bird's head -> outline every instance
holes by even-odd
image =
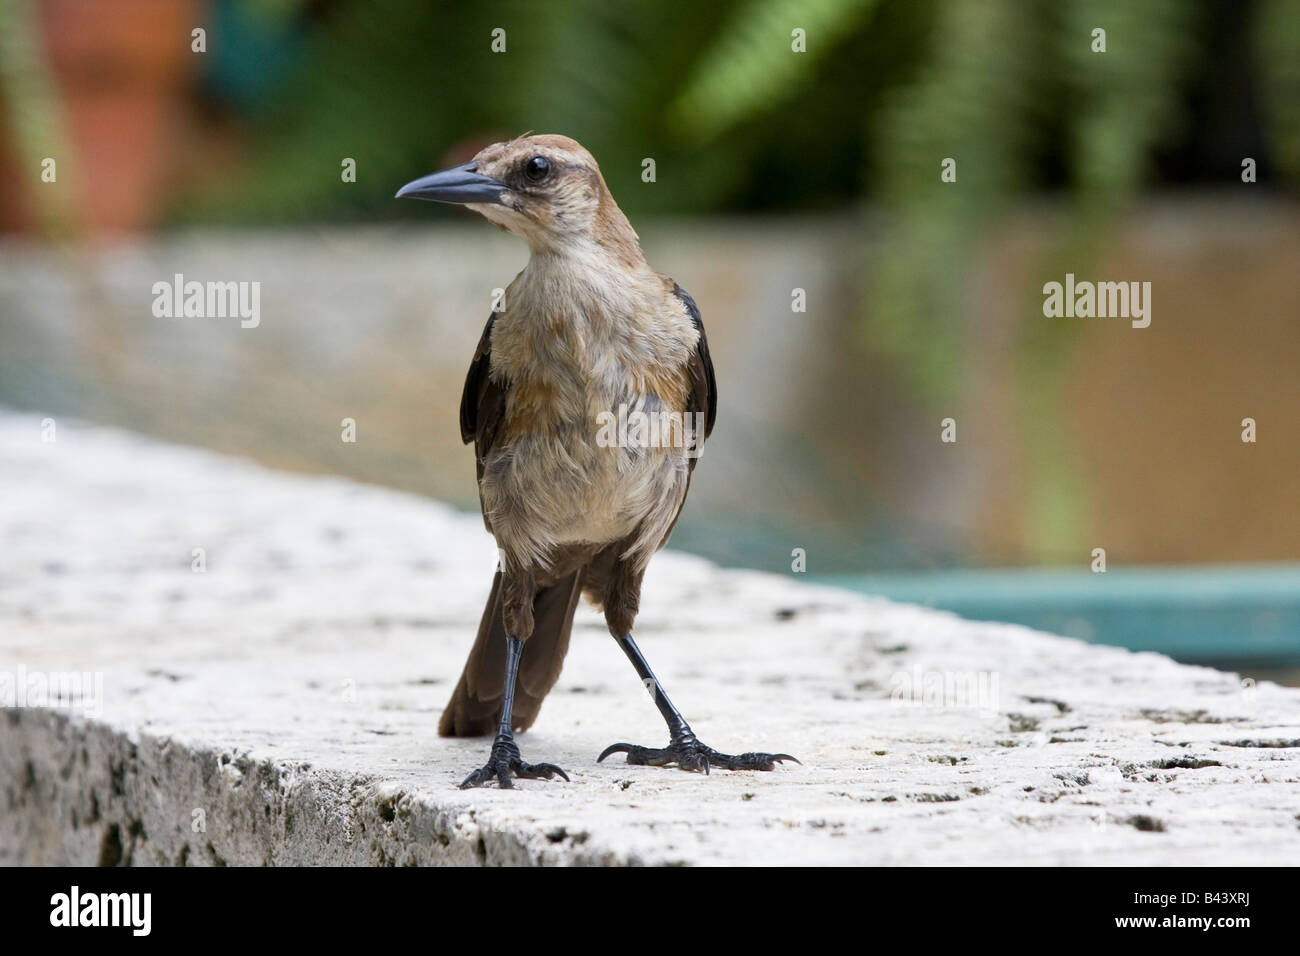
[[[464,205],[525,240],[534,252],[562,252],[595,243],[618,255],[639,255],[637,236],[611,196],[593,156],[577,142],[563,135],[528,135],[484,148],[469,163],[415,180],[402,187],[395,196]]]

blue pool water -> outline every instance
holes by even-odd
[[[862,592],[949,610],[969,619],[1008,621],[1093,642],[1167,654],[1175,659],[1238,670],[1300,668],[1300,564],[1123,568],[1096,574],[1086,570],[961,570],[899,574],[823,575],[817,580]]]

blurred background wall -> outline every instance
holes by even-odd
[[[1275,670],[1300,666],[1300,268],[1300,1],[1059,3],[1052,0],[735,0],[715,3],[422,3],[370,0],[0,0],[0,404],[110,423],[295,469],[343,474],[477,507],[471,454],[459,444],[456,411],[463,375],[492,299],[527,260],[524,246],[462,211],[391,199],[398,185],[528,129],[572,135],[591,150],[654,263],[692,292],[703,310],[720,378],[721,416],[673,544],[730,563],[792,574],[793,551],[805,550],[807,574],[855,587],[1208,662]],[[152,286],[179,273],[188,280],[261,282],[262,321],[154,317]],[[1151,324],[1043,315],[1043,284],[1080,279],[1151,282]],[[342,418],[356,419],[357,442],[340,441]],[[1107,573],[1093,573],[1093,549],[1106,549]],[[1242,442],[1243,418],[1257,422],[1258,441]],[[952,418],[957,441],[941,442],[942,420]]]

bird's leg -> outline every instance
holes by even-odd
[[[718,752],[704,745],[696,738],[687,722],[668,697],[632,637],[628,635],[616,638],[668,725],[670,741],[667,747],[660,749],[647,748],[627,743],[616,743],[606,748],[598,758],[598,762],[615,753],[626,752],[628,764],[663,766],[675,764],[683,770],[709,772],[711,766],[734,770],[772,770],[783,760],[799,761],[790,755],[753,752],[733,755]]]
[[[513,789],[512,776],[523,778],[550,778],[557,775],[568,781],[567,774],[558,766],[551,764],[531,765],[523,762],[518,748],[514,740],[511,724],[512,709],[518,668],[522,654],[524,641],[508,635],[505,686],[499,729],[492,746],[487,764],[469,775],[460,785],[461,789],[482,786],[495,778],[501,789]]]

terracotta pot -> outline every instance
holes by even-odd
[[[166,183],[186,127],[188,96],[204,54],[191,52],[191,30],[203,24],[204,0],[42,0],[39,5],[39,23],[63,108],[70,144],[77,151],[72,163],[59,163],[59,183],[72,190],[79,223],[91,232],[134,231],[154,223],[164,201]],[[35,179],[37,174],[27,170],[27,182]]]

